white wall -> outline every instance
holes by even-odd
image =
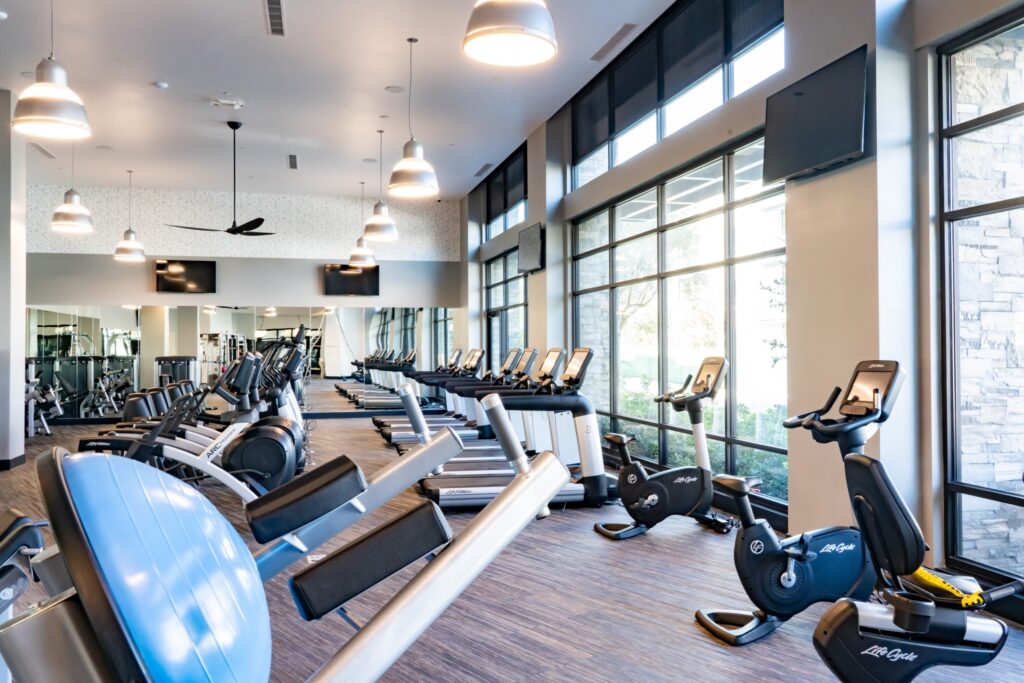
[[[380,297],[333,297],[322,294],[322,262],[294,259],[217,258],[217,294],[201,295],[156,293],[153,262],[141,264],[116,263],[109,255],[79,254],[47,254],[35,253],[28,256],[27,294],[29,302],[35,304],[100,304],[191,305],[215,304],[247,306],[304,306],[311,307],[335,305],[383,306],[459,306],[459,267],[457,262],[431,261],[385,262],[380,265]]]
[[[171,228],[166,223],[225,229],[232,224],[231,194],[226,192],[165,190],[138,188],[134,189],[132,225],[150,256],[202,257],[231,256],[320,259],[334,262],[346,260],[363,228],[359,198],[274,194],[238,194],[238,223],[260,216],[267,220],[259,230],[278,233],[270,237],[244,237]],[[127,226],[128,198],[127,187],[78,187],[85,205],[91,211],[96,232],[87,236],[54,234],[47,228],[53,210],[62,200],[65,186],[30,185],[28,192],[28,252],[111,254]],[[395,219],[401,235],[400,241],[372,246],[379,260],[459,261],[459,203],[454,201],[390,201],[391,214]],[[368,199],[363,206],[368,218],[372,204]]]
[[[25,141],[12,133],[10,125],[15,99],[10,91],[0,90],[0,196],[0,320],[5,321],[0,327],[0,469],[5,469],[24,456],[25,308],[24,282],[26,265],[25,210],[26,185],[25,172]]]

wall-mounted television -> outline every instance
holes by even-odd
[[[216,293],[216,261],[155,260],[156,291],[160,293],[176,293],[203,294]]]
[[[861,158],[865,152],[865,125],[867,74],[867,46],[864,45],[775,94],[767,98],[763,179],[766,184],[813,174]]]
[[[325,264],[324,269],[324,294],[330,296],[379,296],[379,266],[369,267],[353,267],[342,264]]]
[[[542,225],[538,223],[522,230],[518,236],[518,272],[522,274],[542,270],[545,266],[544,233]]]

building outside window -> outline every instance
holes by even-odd
[[[514,250],[489,261],[484,265],[486,322],[486,350],[489,367],[496,372],[509,348],[522,348],[526,347],[527,331],[526,276],[518,273],[518,251]]]
[[[939,154],[942,168],[940,229],[943,243],[946,434],[946,550],[950,566],[996,581],[1024,575],[1024,396],[1024,121],[1024,16],[1019,10],[1012,16],[983,27],[940,48],[941,129]]]
[[[687,415],[653,402],[654,396],[679,387],[705,356],[725,355],[731,364],[726,389],[705,413],[713,471],[763,477],[762,494],[782,504],[788,494],[787,441],[783,424],[787,405],[785,207],[783,185],[761,186],[763,139],[746,142],[729,153],[705,160],[657,186],[639,191],[633,197],[594,213],[575,225],[573,251],[574,344],[595,349],[583,390],[598,410],[603,431],[621,431],[636,435],[635,455],[664,466],[694,464],[694,453]]]
[[[681,0],[663,15],[572,100],[573,188],[578,188],[633,157],[783,69],[785,65],[785,33],[783,25],[783,0]]]

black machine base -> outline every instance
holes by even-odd
[[[695,615],[696,621],[718,639],[730,645],[741,646],[757,641],[773,632],[786,621],[759,611],[717,610],[698,610]]]
[[[603,536],[612,540],[622,540],[638,536],[647,532],[649,528],[643,524],[619,523],[595,523],[594,530]]]

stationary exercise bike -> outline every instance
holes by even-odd
[[[696,620],[713,635],[731,645],[744,645],[765,637],[790,618],[816,602],[833,602],[843,597],[866,601],[875,586],[875,571],[859,528],[838,526],[816,529],[780,541],[768,522],[754,517],[748,494],[760,481],[719,474],[714,480],[715,488],[734,497],[739,513],[741,528],[737,534],[734,561],[745,592],[758,609],[753,611],[701,610],[696,613]],[[789,418],[783,424],[788,429],[807,428],[817,443],[837,443],[843,457],[852,453],[863,454],[865,444],[888,418],[902,384],[904,374],[896,361],[866,361],[858,364],[839,408],[840,418],[824,419],[843,391],[836,386],[824,407]]]
[[[738,524],[731,518],[711,511],[713,496],[712,475],[703,418],[703,400],[714,398],[728,370],[728,362],[723,357],[708,357],[702,362],[697,379],[690,392],[685,392],[693,376],[689,376],[681,389],[656,398],[656,402],[669,402],[676,412],[686,411],[689,415],[696,454],[696,466],[673,468],[650,475],[642,464],[634,460],[628,453],[628,443],[634,441],[633,437],[619,434],[608,434],[605,438],[617,448],[622,464],[618,477],[618,486],[622,502],[633,523],[596,523],[593,529],[600,534],[614,540],[622,540],[640,535],[668,517],[674,515],[693,517],[702,525],[720,533],[728,533]]]

